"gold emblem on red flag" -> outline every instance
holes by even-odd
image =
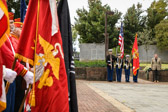
[[[137,59],[139,56],[138,50],[134,48],[133,58]]]
[[[55,46],[55,49],[54,46],[45,40],[39,35],[39,42],[43,49],[44,50],[44,54],[40,53],[38,54],[40,55],[36,55],[36,62],[35,62],[37,66],[41,66],[41,64],[44,68],[45,67],[48,65],[46,64],[50,64],[53,73],[56,79],[59,80],[59,76],[60,62],[60,58],[58,57],[54,57],[58,54],[58,50]],[[51,87],[53,84],[53,77],[49,76],[50,72],[51,72],[50,69],[45,69],[47,70],[43,71],[40,77],[39,82],[40,80],[38,87],[39,88],[41,89],[44,85],[45,86]],[[38,73],[37,75],[39,75]],[[41,62],[43,63],[40,63]]]

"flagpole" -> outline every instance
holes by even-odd
[[[109,44],[109,34],[107,32],[107,15],[113,15],[115,13],[111,11],[106,11],[105,14],[105,34],[104,32],[105,36],[105,60],[106,58]]]
[[[27,90],[25,95],[23,99],[20,107],[18,112],[21,112],[24,105],[24,103],[27,97],[29,91],[31,87],[31,85],[29,85],[29,88]]]
[[[8,91],[10,84],[8,81],[6,84],[6,88],[5,89],[7,95]],[[12,66],[12,70],[14,70],[16,63],[17,58],[15,58]]]
[[[35,43],[34,56],[34,76],[33,83],[32,94],[30,95],[32,95],[31,99],[32,97],[31,102],[31,106],[35,106],[35,78],[36,66],[36,62],[35,64],[36,60],[36,52],[37,42],[38,32],[39,18],[39,13],[40,5],[40,1],[38,0],[38,4],[37,13],[37,17],[36,30],[36,38]]]

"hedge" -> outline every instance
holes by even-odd
[[[106,62],[102,60],[101,62],[101,60],[91,61],[79,61],[75,60],[75,67],[106,67]],[[146,71],[149,67],[150,69],[151,64],[147,63],[149,64],[140,63],[140,68],[141,70],[145,70]],[[162,64],[162,70],[168,70],[168,64]]]
[[[106,62],[104,61],[97,60],[95,61],[75,61],[75,67],[106,67]]]

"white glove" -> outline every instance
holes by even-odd
[[[33,80],[34,74],[32,72],[28,71],[27,72],[23,78],[24,78],[27,83],[27,85],[32,84],[33,84]]]
[[[5,67],[4,65],[3,68],[3,72],[4,70],[3,74],[3,78],[10,83],[12,83],[15,79],[17,75],[18,74],[14,71]]]

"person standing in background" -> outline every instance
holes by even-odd
[[[158,71],[161,70],[161,60],[156,53],[154,56],[154,58],[152,58],[151,65],[152,70],[154,71],[153,74],[153,80],[154,82],[158,82],[159,78]]]
[[[126,58],[124,66],[125,74],[125,81],[127,82],[131,82],[129,81],[130,73],[130,61],[129,57],[131,56],[127,55],[126,54]]]
[[[109,49],[108,52],[109,53],[106,58],[107,68],[107,80],[110,82],[114,81],[113,80],[113,74],[114,64],[116,60],[116,58],[113,54],[112,56],[112,49]]]
[[[119,53],[118,56],[116,63],[116,68],[117,78],[117,82],[121,82],[122,73],[123,63],[123,59],[121,59],[121,55]]]
[[[138,81],[138,76],[139,70],[138,68],[135,76],[133,73],[133,82],[137,83]],[[132,74],[133,72],[133,59],[131,59],[132,69]]]

